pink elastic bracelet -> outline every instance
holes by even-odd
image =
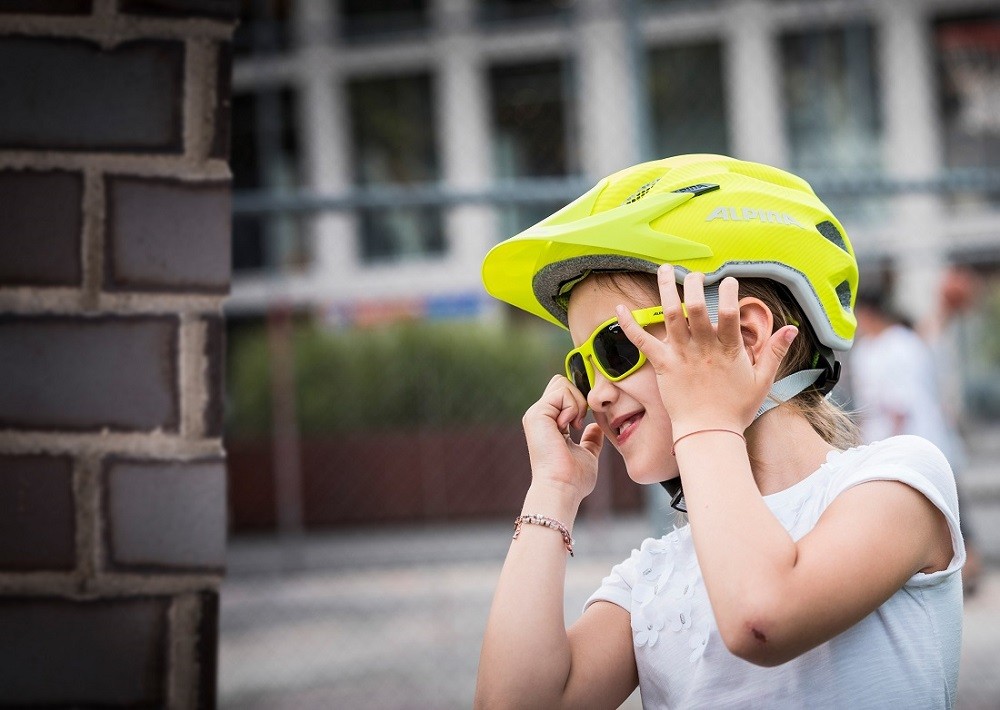
[[[683,435],[677,438],[673,443],[671,451],[671,455],[676,455],[676,445],[685,438],[698,434],[709,432],[725,432],[733,434],[741,438],[746,444],[746,439],[744,435],[734,430],[722,428],[707,428],[709,429],[696,430]]]

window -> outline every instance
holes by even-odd
[[[484,24],[554,19],[558,19],[568,16],[575,0],[480,0],[479,9],[479,17]]]
[[[348,86],[354,150],[354,177],[357,185],[367,188],[434,184],[439,178],[431,80],[427,73],[405,76],[354,80]],[[361,256],[367,262],[399,260],[443,253],[445,249],[441,211],[438,206],[402,206],[360,210]]]
[[[299,186],[299,150],[294,95],[288,88],[233,96],[232,104],[232,152],[231,163],[234,191],[290,191]],[[262,270],[300,270],[308,264],[309,258],[302,221],[295,215],[270,214],[266,215],[236,215],[233,224],[233,271]]]
[[[290,33],[291,0],[240,0],[240,13],[239,22],[233,36],[234,55],[241,56],[256,54],[265,54],[286,51],[291,47]]]
[[[665,9],[686,11],[715,10],[720,0],[640,0],[641,4],[646,6],[655,11]]]
[[[429,22],[427,0],[341,0],[342,21],[341,32],[344,37],[350,40],[361,40],[391,37],[397,37],[401,34],[420,34],[428,29]]]
[[[654,155],[662,157],[686,153],[729,153],[729,144],[722,72],[722,51],[719,43],[712,43],[657,48],[650,51],[648,65],[648,87],[650,99],[651,129]]]
[[[952,169],[985,168],[1000,169],[1000,12],[990,16],[942,20],[936,23],[934,29],[940,92],[939,98],[945,165]],[[1000,203],[1000,193],[995,188],[990,192],[973,188],[962,193],[960,198],[975,201],[984,197]]]
[[[490,71],[490,93],[492,109],[494,173],[498,179],[508,181],[520,178],[549,178],[569,176],[576,171],[573,146],[575,142],[568,118],[569,91],[564,64],[560,60],[528,64],[494,66]],[[501,209],[501,235],[508,236],[538,221],[560,207],[558,203],[526,203]]]
[[[784,96],[786,108],[786,125],[792,170],[808,179],[834,175],[844,176],[867,175],[881,170],[880,151],[881,122],[874,48],[874,32],[870,26],[859,24],[835,29],[812,30],[787,34],[781,38],[782,66],[784,70]],[[872,215],[874,206],[853,197],[839,206],[834,199],[826,202],[843,219],[849,215],[858,218]]]

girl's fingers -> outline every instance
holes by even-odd
[[[794,326],[788,324],[771,335],[755,366],[763,381],[774,382],[780,364],[798,333],[798,329]]]
[[[576,429],[582,428],[587,409],[587,403],[581,392],[564,376],[558,374],[550,383],[549,388],[554,391],[554,398],[551,403],[560,411],[556,417],[556,424],[560,431],[565,432],[571,424]]]
[[[715,331],[708,315],[704,291],[704,274],[696,272],[689,272],[684,279],[684,302],[687,312],[687,321],[692,337],[702,342],[709,342],[715,339]]]
[[[727,277],[721,283],[719,287],[719,297],[717,331],[719,341],[726,347],[730,349],[743,348],[743,343],[740,328],[740,315],[738,297],[738,283],[735,278]]]
[[[603,432],[598,424],[594,423],[589,423],[585,429],[581,437],[580,446],[589,452],[595,457],[599,456],[605,438]]]
[[[647,332],[642,326],[635,322],[631,310],[620,304],[615,307],[615,314],[618,318],[618,325],[622,326],[622,331],[625,335],[639,350],[653,366],[653,370],[659,370],[662,359],[663,361],[665,344]],[[670,343],[669,336],[666,342]]]
[[[569,421],[575,430],[583,427],[583,422],[588,410],[588,404],[586,399],[578,388],[568,379],[563,378],[570,396],[573,402],[573,408],[576,414],[574,418]]]
[[[677,287],[674,269],[671,264],[662,264],[657,271],[659,290],[663,311],[666,334],[665,341],[684,342],[690,337],[687,323]],[[632,343],[638,344],[633,339]]]
[[[625,334],[632,343],[652,362],[650,355],[650,349],[659,342],[645,330],[636,322],[629,309],[620,304],[615,309],[619,324]]]

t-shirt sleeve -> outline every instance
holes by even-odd
[[[965,548],[960,528],[957,490],[952,470],[945,456],[934,444],[918,436],[903,435],[890,438],[870,447],[869,455],[834,481],[830,490],[830,499],[854,486],[871,481],[890,480],[900,481],[919,491],[939,509],[945,517],[951,536],[953,555],[946,569],[928,574],[918,573],[909,579],[906,586],[928,586],[936,584],[960,570],[965,561]]]
[[[638,558],[638,550],[634,550],[630,557],[612,568],[610,574],[603,579],[601,585],[588,599],[584,605],[584,611],[593,603],[599,601],[606,601],[616,604],[627,611],[631,611],[631,599],[632,591],[636,577],[636,562]]]

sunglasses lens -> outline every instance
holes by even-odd
[[[567,364],[568,374],[569,378],[585,397],[588,395],[591,388],[584,361],[582,355],[578,353],[574,353],[569,359]]]
[[[629,373],[639,363],[640,355],[639,351],[636,347],[626,336],[619,324],[613,323],[596,335],[593,342],[594,353],[603,370],[612,378],[617,378]]]

